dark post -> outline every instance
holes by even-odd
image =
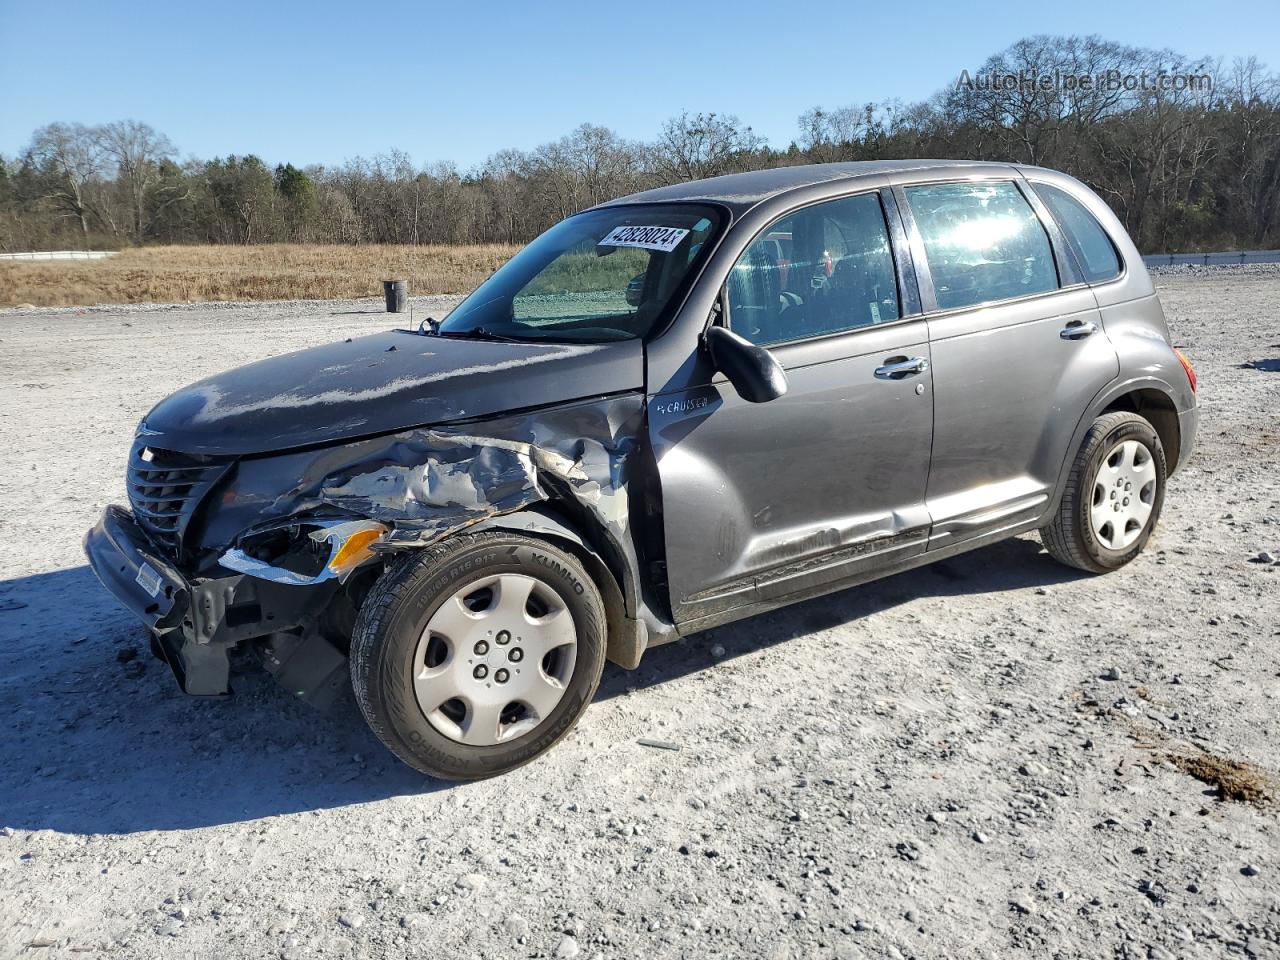
[[[405,311],[407,296],[407,282],[403,280],[383,280],[386,312],[400,313]]]

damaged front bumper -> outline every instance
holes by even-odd
[[[216,696],[229,693],[227,643],[210,643],[217,630],[215,611],[224,609],[229,585],[212,580],[197,591],[150,544],[130,513],[121,506],[108,506],[97,523],[87,534],[83,545],[92,570],[107,590],[149,628],[155,641],[153,648],[170,665],[183,691],[191,695]]]
[[[121,506],[108,506],[83,543],[92,570],[107,590],[151,631],[154,651],[170,666],[183,692],[195,696],[221,696],[229,693],[229,650],[243,640],[293,628],[325,607],[338,585],[336,580],[308,588],[275,584],[239,573],[226,577],[200,578],[190,581],[152,546],[130,512]]]

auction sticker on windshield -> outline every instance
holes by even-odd
[[[686,229],[658,226],[621,226],[614,229],[599,242],[598,246],[631,247],[671,252],[690,231]]]

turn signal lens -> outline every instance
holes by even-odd
[[[340,575],[348,572],[372,556],[371,545],[380,539],[388,531],[385,526],[379,524],[374,527],[354,533],[348,537],[329,562],[329,568]]]
[[[1174,351],[1186,374],[1193,393],[1197,391],[1197,377],[1194,370],[1185,355],[1178,349],[1174,347]]]

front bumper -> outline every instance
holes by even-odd
[[[184,692],[198,696],[218,696],[230,693],[228,651],[234,641],[218,635],[227,600],[234,595],[237,577],[205,581],[195,587],[152,547],[129,511],[113,504],[107,507],[96,525],[85,535],[84,548],[92,570],[106,589],[149,628],[155,641],[153,648],[170,666]]]
[[[183,692],[195,696],[229,695],[230,650],[242,641],[267,637],[265,665],[294,695],[318,705],[331,700],[340,681],[345,682],[346,656],[324,640],[314,628],[319,615],[333,599],[341,584],[335,579],[314,585],[281,584],[237,573],[226,576],[188,578],[153,546],[128,510],[112,504],[85,537],[84,548],[92,569],[107,590],[147,626],[153,637],[153,651],[170,666]]]

